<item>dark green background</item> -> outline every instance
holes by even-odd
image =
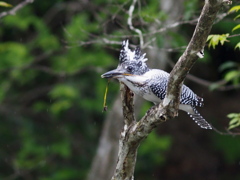
[[[15,16],[10,15],[0,19],[0,179],[11,180],[26,180],[30,179],[53,180],[85,179],[90,168],[92,160],[96,151],[103,122],[107,113],[102,113],[102,105],[106,81],[100,78],[101,74],[117,66],[120,45],[105,43],[103,39],[120,42],[128,36],[132,44],[139,44],[136,34],[127,27],[127,11],[131,2],[122,0],[114,1],[107,0],[77,1],[58,0],[44,1],[37,0],[18,11]],[[135,175],[136,179],[143,179],[240,179],[240,136],[221,135],[213,131],[202,130],[191,121],[184,113],[180,113],[180,117],[163,124],[144,141],[139,150]],[[228,113],[239,112],[240,108],[240,96],[239,89],[228,91],[212,90],[188,80],[186,82],[197,94],[204,97],[206,106],[201,111],[204,117],[217,128],[223,131],[228,127],[229,119],[226,117]],[[212,82],[222,80],[229,71],[239,69],[240,53],[233,48],[239,40],[239,36],[232,39],[223,46],[217,46],[215,50],[206,48],[204,59],[198,61],[190,73]],[[142,1],[141,9],[135,10],[133,21],[135,26],[141,29],[145,33],[149,33],[149,27],[155,23],[155,18],[163,22],[168,19],[168,14],[160,11],[158,1]],[[168,48],[178,48],[187,45],[195,26],[187,24],[180,27],[177,32],[169,30],[164,36],[172,37]],[[199,1],[188,1],[183,4],[184,14],[179,15],[184,20],[190,20],[198,17],[203,4]],[[221,34],[225,33],[236,34],[230,31],[239,21],[233,21],[234,15],[229,15],[214,26],[212,33]],[[111,82],[109,87],[108,102],[109,112],[118,92],[119,85],[115,82]],[[164,43],[163,35],[155,34],[157,46],[160,50]],[[171,52],[170,55],[175,63],[183,49]],[[221,72],[219,68],[231,60],[235,65]],[[142,108],[141,115],[152,105],[146,102]],[[19,1],[6,1],[15,6]],[[0,7],[1,12],[9,10],[9,8]],[[226,12],[228,7],[223,7],[222,12]],[[233,82],[239,85],[239,78]],[[149,36],[144,36],[145,40],[149,40]],[[170,71],[170,66],[165,70]],[[228,85],[234,83],[230,81]]]

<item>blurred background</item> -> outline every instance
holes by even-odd
[[[14,7],[0,7],[0,139],[0,179],[5,180],[71,180],[94,179],[103,180],[110,179],[116,165],[118,148],[118,140],[122,125],[121,103],[119,95],[119,85],[117,81],[110,81],[107,101],[108,111],[102,113],[104,92],[107,83],[106,79],[101,79],[100,75],[109,70],[116,68],[122,40],[128,38],[133,48],[140,43],[138,34],[129,28],[128,20],[129,16],[128,11],[132,1],[118,0],[58,0],[44,1],[36,0],[25,5],[23,0],[5,1]],[[207,179],[211,180],[228,179],[235,180],[240,179],[240,144],[239,127],[232,129],[233,135],[227,131],[229,124],[228,113],[240,113],[240,48],[235,48],[240,39],[240,29],[232,31],[234,27],[240,23],[239,19],[233,20],[240,12],[226,14],[232,6],[239,5],[240,1],[234,1],[232,5],[223,7],[213,27],[211,34],[230,34],[223,46],[219,45],[208,47],[208,42],[205,49],[205,57],[197,62],[184,83],[205,100],[205,107],[199,110],[209,123],[226,135],[215,131],[200,129],[185,113],[180,112],[178,117],[160,125],[140,146],[136,165],[135,178],[139,180],[178,179]],[[142,31],[144,43],[143,52],[147,53],[148,63],[150,67],[162,69],[169,72],[184,50],[192,35],[204,1],[192,0],[182,0],[154,1],[138,0],[135,5],[131,20],[134,27]],[[136,116],[139,120],[153,104],[136,97]],[[13,15],[1,16],[1,13],[10,11],[20,3],[24,6]]]

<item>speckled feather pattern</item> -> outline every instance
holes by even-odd
[[[211,125],[204,119],[196,109],[196,107],[203,107],[203,98],[202,98],[198,96],[189,88],[185,85],[182,86],[182,91],[180,97],[180,104],[187,105],[190,105],[192,110],[195,113],[191,113],[186,110],[188,109],[185,110],[189,115],[201,128],[208,129],[212,129]],[[146,84],[149,84],[150,88],[154,95],[156,95],[159,99],[163,100],[164,99],[166,95],[166,91],[169,77],[169,74],[168,73],[161,70],[154,69],[150,70],[149,70],[148,74],[155,74],[151,76],[150,81]],[[151,72],[151,71],[156,71],[152,73]],[[188,107],[189,110],[189,106]]]
[[[144,54],[141,53],[140,47],[136,47],[134,51],[128,48],[129,44],[127,39],[122,44],[122,48],[120,52],[118,69],[116,69],[117,75],[118,80],[124,83],[135,93],[141,96],[145,99],[152,102],[156,103],[160,103],[165,97],[167,88],[168,81],[170,74],[162,70],[156,69],[149,69],[146,63],[147,59]],[[208,129],[212,129],[211,125],[200,115],[196,109],[196,107],[203,107],[203,98],[198,96],[189,88],[185,85],[183,85],[180,97],[180,102],[179,109],[187,112],[192,119],[202,128]],[[122,73],[122,75],[119,75],[120,71]]]
[[[156,69],[152,69],[145,73],[144,77],[147,76],[149,76],[149,82],[146,84],[149,86],[151,90],[158,98],[162,100],[164,99],[166,95],[166,91],[169,77],[169,73],[166,72],[161,70]],[[203,105],[203,100],[202,98],[197,96],[192,90],[185,85],[183,85],[182,88],[182,90],[180,98],[180,104],[184,104],[194,106],[202,107]]]

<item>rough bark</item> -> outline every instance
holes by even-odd
[[[206,0],[193,35],[185,51],[176,64],[170,74],[170,76],[167,91],[167,95],[163,102],[164,106],[169,105],[171,106],[167,109],[169,109],[171,113],[169,113],[169,114],[171,118],[175,116],[177,116],[177,111],[179,104],[180,90],[182,86],[182,84],[186,76],[194,64],[197,60],[199,58],[198,53],[203,50],[208,36],[218,12],[222,6],[223,0]]]
[[[129,114],[133,113],[131,107],[133,104],[133,98],[132,93],[124,84],[121,88],[123,100],[123,107],[125,122],[124,128],[121,134],[119,145],[119,150],[117,166],[112,180],[130,180],[134,179],[133,175],[136,161],[137,151],[138,147],[143,139],[147,137],[150,132],[157,126],[163,122],[177,115],[179,103],[179,99],[181,87],[186,76],[198,58],[202,54],[199,54],[204,48],[206,40],[216,17],[218,11],[220,10],[222,3],[227,1],[221,0],[206,0],[192,38],[189,43],[184,53],[179,59],[177,63],[170,74],[170,76],[167,90],[167,94],[163,102],[156,106],[151,107],[145,115],[140,121],[136,122],[134,116]]]

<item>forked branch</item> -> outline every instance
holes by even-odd
[[[203,51],[206,41],[211,29],[218,12],[220,9],[223,3],[230,3],[230,1],[222,0],[205,0],[205,4],[203,8],[196,27],[193,35],[184,53],[179,59],[177,63],[170,74],[169,82],[168,83],[167,94],[163,102],[156,106],[151,107],[145,115],[140,121],[136,122],[133,115],[129,115],[133,113],[133,96],[131,91],[124,85],[121,86],[121,90],[123,99],[123,109],[124,113],[125,125],[120,137],[118,160],[117,165],[114,176],[113,175],[112,180],[134,180],[134,172],[137,154],[137,150],[142,140],[145,139],[152,130],[161,123],[176,116],[178,111],[180,92],[183,82],[186,76],[198,58],[203,56]]]

